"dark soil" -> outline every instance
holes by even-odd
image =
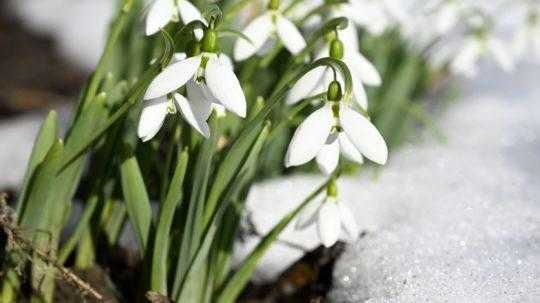
[[[67,101],[69,97],[76,96],[86,76],[83,72],[68,63],[59,56],[50,37],[38,36],[27,31],[14,17],[10,16],[5,4],[6,0],[0,0],[0,119],[16,114],[35,109],[46,109]]]

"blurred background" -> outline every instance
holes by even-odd
[[[341,178],[342,198],[349,203],[364,233],[359,241],[346,248],[329,277],[334,281],[329,297],[338,302],[417,302],[418,298],[438,302],[540,302],[540,87],[538,83],[540,42],[533,41],[532,51],[520,56],[512,56],[512,68],[506,65],[504,55],[493,55],[494,59],[480,59],[473,76],[468,69],[462,74],[455,61],[437,72],[429,74],[419,98],[416,90],[412,96],[422,100],[423,109],[406,113],[414,117],[412,130],[392,152],[390,164],[382,169]],[[84,82],[99,58],[105,37],[109,18],[113,15],[114,7],[111,0],[0,0],[0,191],[15,193],[22,180],[35,135],[48,110],[56,109],[64,123],[68,122],[73,104]],[[260,183],[250,194],[249,204],[251,220],[257,233],[248,235],[239,241],[238,260],[255,245],[259,234],[265,233],[292,207],[291,202],[300,201],[322,178],[301,174]],[[263,261],[255,279],[263,283],[275,280],[307,252],[317,247],[315,229],[298,232],[291,229]],[[457,51],[465,47],[468,39],[449,33],[426,48],[422,29],[434,23],[412,23],[403,26],[399,36],[405,41],[407,51],[419,56],[429,67],[435,69],[450,49]],[[477,1],[487,4],[486,11],[501,23],[493,33],[503,47],[511,48],[517,35],[516,24],[535,17],[519,10],[519,0],[493,10],[490,1]],[[414,5],[407,8],[408,19],[416,20]],[[391,122],[401,119],[405,113],[399,112],[388,118]],[[371,57],[376,57],[378,51],[368,47]],[[538,32],[534,31],[528,35],[539,40]],[[430,21],[447,18],[441,15]],[[403,123],[391,126],[401,128]]]

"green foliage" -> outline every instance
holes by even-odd
[[[330,19],[310,36],[305,49],[295,56],[290,56],[279,42],[266,56],[252,58],[238,65],[237,71],[248,100],[248,117],[244,120],[229,116],[219,117],[215,114],[210,118],[211,137],[205,140],[181,120],[170,115],[159,135],[150,142],[140,145],[135,133],[142,104],[141,98],[149,84],[171,59],[174,51],[185,51],[191,42],[185,40],[194,28],[206,27],[201,21],[195,21],[183,27],[168,26],[159,39],[142,37],[139,19],[145,4],[139,0],[123,0],[111,28],[103,55],[80,97],[73,120],[64,139],[59,138],[57,117],[53,111],[47,116],[36,139],[17,204],[17,213],[21,227],[32,231],[31,239],[36,248],[51,252],[62,264],[74,257],[76,266],[88,268],[101,261],[100,256],[117,248],[119,234],[127,222],[132,225],[138,241],[141,271],[140,277],[133,277],[140,288],[140,299],[149,289],[180,302],[234,302],[247,284],[259,260],[301,209],[326,187],[326,183],[315,191],[286,216],[262,240],[240,267],[233,273],[230,265],[234,242],[249,190],[255,181],[292,172],[283,167],[284,154],[292,132],[311,110],[311,102],[326,97],[325,93],[306,98],[293,107],[287,107],[283,100],[293,84],[310,70],[320,67],[331,68],[344,79],[343,100],[352,99],[352,80],[348,67],[340,60],[326,57],[313,62],[308,60],[328,35],[349,25],[346,18]],[[362,33],[362,47],[383,73],[384,86],[369,91],[371,103],[370,115],[391,145],[402,142],[413,122],[435,126],[424,113],[418,98],[424,92],[428,76],[428,68],[421,57],[408,51],[396,33],[390,32],[377,39]],[[34,256],[28,261],[20,255],[18,261],[31,267],[30,281],[36,297],[51,303],[54,293],[54,268]],[[223,16],[215,5],[206,13],[219,22],[216,30],[224,48],[230,48],[230,37],[245,39],[242,34],[233,30],[233,16],[251,1],[222,1]],[[60,233],[65,230],[75,196],[85,206],[82,215],[64,243],[60,243]],[[324,5],[307,14],[320,14],[340,1],[325,1]],[[11,297],[14,282],[2,284],[2,297]],[[350,165],[343,165],[343,171],[350,171]],[[300,1],[293,1],[287,11]]]

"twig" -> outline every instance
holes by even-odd
[[[60,264],[57,259],[35,247],[32,242],[28,240],[23,236],[19,226],[15,223],[16,219],[15,213],[12,208],[9,207],[5,201],[5,194],[0,194],[0,226],[7,236],[9,246],[16,246],[30,254],[34,254],[44,262],[53,266],[58,270],[65,281],[76,287],[84,294],[88,294],[98,300],[103,301],[103,295],[96,290],[73,272]]]

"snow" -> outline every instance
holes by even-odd
[[[58,44],[58,50],[71,61],[87,71],[92,71],[98,61],[104,47],[106,38],[108,25],[114,12],[115,1],[107,0],[79,0],[75,1],[67,0],[8,0],[9,7],[28,28],[40,34],[52,36]]]
[[[332,302],[420,302],[538,302],[540,298],[540,143],[540,90],[535,82],[538,66],[530,67],[524,64],[514,76],[497,75],[488,67],[482,74],[490,76],[466,85],[469,92],[442,120],[441,125],[450,140],[445,145],[427,141],[420,146],[409,147],[399,152],[388,169],[383,170],[378,181],[373,183],[362,177],[357,180],[368,186],[356,208],[361,211],[364,200],[384,206],[389,219],[379,222],[379,229],[349,247],[336,266]]]

